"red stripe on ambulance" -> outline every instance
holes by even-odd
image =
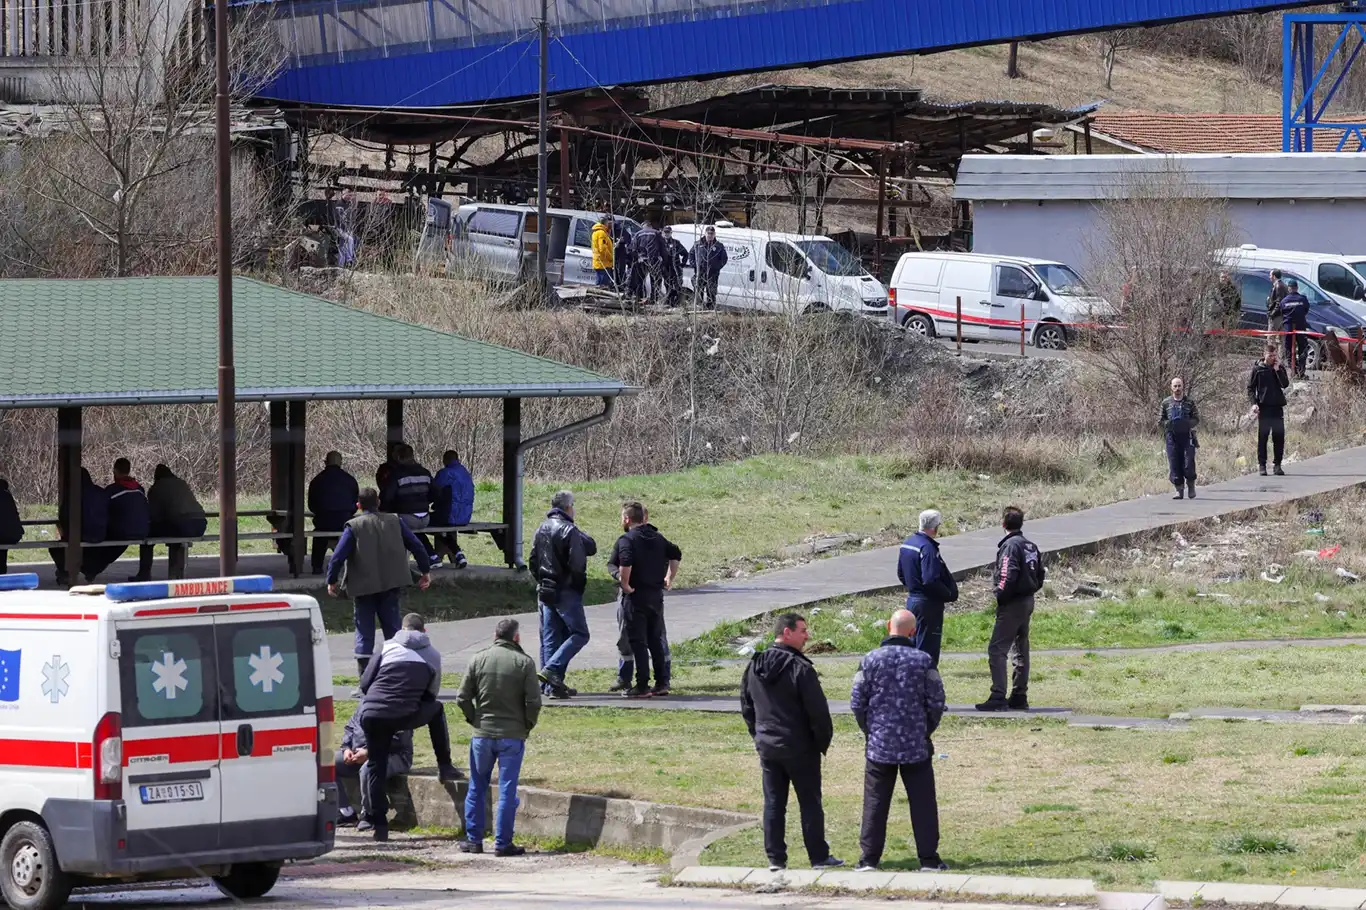
[[[90,742],[71,742],[11,739],[0,739],[0,766],[9,767],[88,769],[92,767],[92,746]]]

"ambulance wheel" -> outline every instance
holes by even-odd
[[[233,865],[227,874],[213,877],[215,884],[226,895],[240,899],[253,899],[262,897],[274,887],[280,874],[280,865],[267,863],[246,863]]]
[[[66,903],[72,886],[69,877],[60,870],[51,836],[40,823],[24,821],[13,825],[0,842],[0,894],[12,910],[56,910]]]

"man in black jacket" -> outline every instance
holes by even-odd
[[[621,606],[626,619],[637,683],[623,694],[629,699],[668,695],[670,678],[663,615],[663,594],[672,584],[682,557],[681,549],[664,537],[648,520],[647,512],[640,502],[630,502],[623,507],[623,521],[626,532],[618,541],[613,554],[618,567],[618,579],[623,595]],[[654,689],[649,686],[651,662],[654,670]]]
[[[571,491],[560,491],[554,495],[546,518],[534,535],[531,553],[530,570],[536,582],[541,628],[540,656],[541,668],[538,676],[550,697],[571,698],[576,692],[564,683],[570,661],[589,641],[590,635],[584,610],[583,597],[586,586],[587,558],[597,553],[596,542],[574,524],[574,497]]]
[[[1004,510],[1003,525],[1006,535],[998,544],[998,552],[993,569],[993,590],[997,605],[995,625],[987,651],[992,682],[988,700],[975,706],[980,711],[1024,710],[1028,708],[1027,692],[1030,660],[1029,649],[1029,627],[1035,604],[1034,595],[1043,585],[1046,575],[1042,556],[1037,547],[1022,535],[1024,512],[1013,505]],[[1014,655],[1012,690],[1008,701],[1006,697],[1006,660],[1013,649]]]
[[[1254,365],[1248,383],[1247,390],[1253,412],[1258,418],[1258,454],[1259,474],[1267,475],[1267,443],[1269,435],[1273,444],[1274,474],[1284,475],[1281,465],[1284,449],[1285,432],[1284,425],[1285,389],[1289,387],[1290,380],[1284,365],[1279,365],[1277,347],[1274,341],[1267,341],[1263,360]]]
[[[1304,379],[1309,341],[1307,334],[1308,330],[1308,316],[1310,305],[1308,299],[1300,292],[1297,279],[1289,279],[1285,282],[1289,292],[1281,299],[1281,313],[1283,322],[1285,357],[1292,367],[1296,378]]]
[[[312,540],[311,567],[314,575],[321,575],[326,567],[326,552],[335,547],[347,522],[356,515],[356,505],[360,494],[357,479],[344,469],[342,455],[336,451],[328,451],[323,470],[313,477],[307,489],[307,508],[313,515],[314,530],[336,532],[336,537],[317,536]]]
[[[116,541],[133,540],[140,541],[149,537],[151,528],[150,507],[144,488],[131,474],[131,464],[128,458],[120,457],[115,460],[113,467],[113,482],[104,489],[110,500],[107,539]],[[127,546],[104,546],[88,549],[85,559],[92,577],[96,577],[124,555]],[[145,554],[140,547],[140,562],[138,572],[131,581],[150,581],[152,558],[150,548]]]
[[[776,619],[774,645],[755,654],[743,673],[741,688],[741,711],[760,758],[764,798],[763,826],[765,849],[772,872],[787,868],[786,813],[789,785],[796,791],[804,844],[813,869],[841,866],[843,861],[832,856],[826,841],[821,789],[821,756],[827,752],[833,737],[833,726],[826,698],[812,663],[802,652],[809,635],[804,617],[790,612]]]
[[[662,230],[663,243],[665,254],[663,262],[663,282],[665,290],[665,306],[677,307],[681,293],[683,271],[688,259],[688,252],[678,240],[673,237],[671,226],[665,226]]]
[[[16,503],[6,479],[0,477],[0,544],[9,545],[19,543],[25,534]],[[0,549],[0,574],[8,574],[8,550]]]
[[[430,556],[435,557],[435,550],[428,536],[419,532],[430,525],[431,486],[433,479],[431,472],[416,461],[414,449],[410,445],[400,444],[395,451],[395,462],[391,466],[385,484],[380,490],[380,510],[398,514],[406,526],[416,534]]]
[[[1162,401],[1159,411],[1159,423],[1166,436],[1166,449],[1169,466],[1169,480],[1176,489],[1175,499],[1180,500],[1185,498],[1188,486],[1190,499],[1196,498],[1196,466],[1195,455],[1198,444],[1194,431],[1199,422],[1199,414],[1194,400],[1185,394],[1183,378],[1176,377],[1171,380],[1172,394]]]

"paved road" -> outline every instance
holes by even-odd
[[[778,907],[805,910],[885,910],[886,899],[858,899],[788,892],[765,894],[703,888],[669,888],[658,885],[659,868],[586,857],[529,856],[515,860],[454,856],[444,857],[446,868],[398,868],[396,862],[332,863],[314,870],[293,866],[263,904],[290,910],[332,910],[339,907],[366,910],[544,910],[747,910]],[[142,888],[78,893],[71,906],[125,910],[238,906],[209,885]],[[1005,904],[918,901],[905,904],[920,910],[980,910],[1012,907]],[[386,845],[365,844],[366,856],[403,856],[407,848],[397,839]]]
[[[1102,544],[1188,522],[1229,517],[1366,483],[1366,447],[1356,447],[1296,463],[1285,477],[1250,475],[1200,489],[1199,499],[1176,502],[1162,494],[1028,522],[1027,533],[1046,552],[1090,550]],[[896,589],[897,547],[866,550],[746,578],[724,581],[670,594],[666,599],[671,640],[680,641],[700,635],[718,624],[840,596]],[[495,618],[432,624],[429,630],[434,645],[441,651],[446,670],[461,671],[471,655],[489,643]],[[1001,532],[992,528],[944,538],[941,551],[952,570],[960,577],[991,565]],[[580,667],[616,666],[615,605],[590,606],[586,612],[593,637],[573,665]],[[354,673],[352,635],[329,635],[335,673]],[[522,622],[524,639],[534,642],[540,619],[533,613],[516,617]],[[907,512],[915,512],[916,504],[907,503]]]

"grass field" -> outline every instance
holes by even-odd
[[[1092,877],[1107,885],[1140,885],[1156,879],[1225,880],[1361,886],[1366,883],[1366,825],[1361,781],[1366,772],[1366,729],[1358,727],[1298,727],[1202,722],[1183,732],[1109,731],[1069,728],[1055,721],[965,722],[948,717],[935,737],[944,858],[956,869],[975,873]],[[529,742],[521,783],[530,786],[758,813],[762,807],[757,761],[739,715],[548,708]],[[851,718],[837,718],[835,742],[826,760],[824,789],[829,838],[836,855],[855,861],[862,778],[862,739]],[[764,862],[758,833],[747,832],[717,843],[702,856],[706,863],[757,865]],[[884,869],[913,868],[904,796],[893,807]],[[458,759],[468,747],[468,729],[453,705],[447,708]],[[789,815],[789,841],[794,868],[803,865],[794,804]],[[417,735],[418,767],[433,763],[426,735]],[[1141,861],[1112,861],[1110,855],[1138,855]],[[339,723],[351,707],[341,705]]]

